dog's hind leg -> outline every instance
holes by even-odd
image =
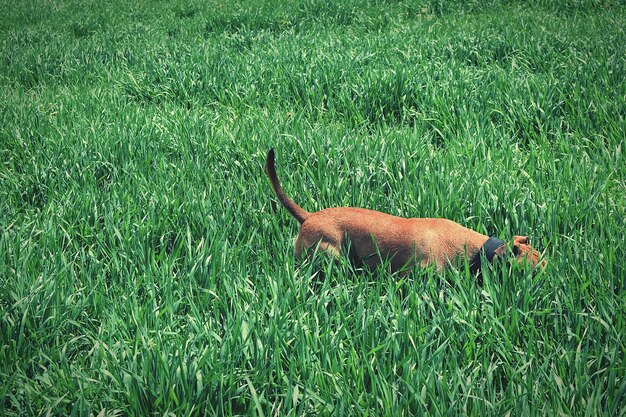
[[[301,235],[296,239],[295,246],[295,250],[296,258],[301,260],[304,258],[309,257],[318,252],[332,256],[336,261],[341,255],[341,251],[335,244],[323,238],[310,242]]]

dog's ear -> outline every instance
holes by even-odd
[[[505,258],[507,254],[508,249],[508,245],[506,244],[494,250],[494,253],[496,257],[501,258]]]
[[[529,240],[528,236],[514,236],[514,243],[517,244],[529,244]]]

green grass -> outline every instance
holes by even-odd
[[[502,415],[624,415],[626,411],[626,241],[626,165],[623,154],[626,131],[626,9],[622,1],[382,1],[177,1],[170,2],[0,1],[0,415]],[[483,288],[462,272],[417,271],[405,280],[384,272],[360,274],[345,262],[295,265],[291,242],[298,226],[275,201],[261,167],[270,146],[277,150],[277,168],[287,193],[308,210],[349,204],[409,217],[446,217],[501,239],[526,233],[550,261],[544,274],[505,269],[486,270]],[[318,279],[315,264],[325,269],[325,279]]]

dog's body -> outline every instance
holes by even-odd
[[[318,248],[338,256],[345,247],[352,261],[372,269],[384,261],[389,261],[392,272],[409,272],[415,264],[425,267],[433,265],[440,271],[449,266],[456,266],[466,261],[470,263],[480,257],[483,246],[489,240],[488,236],[476,232],[450,220],[439,218],[403,218],[367,209],[348,207],[328,208],[312,213],[307,212],[286,196],[276,175],[274,161],[274,153],[271,149],[268,154],[265,167],[274,192],[281,203],[301,225],[300,231],[295,244],[296,256],[301,259],[309,252]],[[523,236],[515,236],[513,243],[513,252],[519,261],[527,262],[534,266],[538,264],[539,254],[528,243],[528,238]],[[501,257],[506,254],[508,248],[504,245],[495,250],[495,255]]]

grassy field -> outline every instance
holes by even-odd
[[[0,415],[144,416],[149,415],[401,415],[620,416],[626,414],[626,164],[623,156],[626,133],[626,4],[616,0],[511,1],[327,0],[186,0],[138,2],[0,0]],[[503,268],[486,269],[482,288],[463,272],[417,271],[405,280],[381,271],[363,274],[344,262],[295,264],[291,243],[298,224],[276,203],[262,168],[267,149],[276,148],[278,173],[288,194],[309,211],[331,206],[361,206],[408,217],[445,217],[503,239],[526,233],[550,261],[545,273]]]

